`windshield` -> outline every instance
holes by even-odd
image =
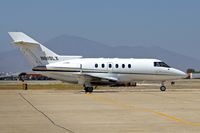
[[[171,67],[166,64],[167,63],[161,62],[154,62],[154,66],[157,67],[164,67],[169,68]]]

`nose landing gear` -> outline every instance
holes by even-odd
[[[166,88],[164,84],[164,81],[161,82],[160,90],[162,91],[166,91]]]
[[[161,91],[165,91],[166,89],[166,87],[165,86],[161,86],[160,89]]]

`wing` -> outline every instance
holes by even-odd
[[[113,75],[108,75],[110,76],[103,74],[98,74],[93,73],[89,74],[80,74],[76,76],[78,76],[78,80],[80,84],[90,83],[93,84],[107,84],[105,83],[109,84],[118,82],[118,79],[117,78],[112,76]]]

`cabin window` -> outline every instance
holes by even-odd
[[[131,64],[128,64],[128,68],[131,68]]]
[[[109,64],[109,68],[112,68],[112,64]]]
[[[117,64],[115,64],[115,67],[118,68],[120,66]]]
[[[101,67],[104,68],[105,66],[105,64],[101,64]]]
[[[122,68],[125,68],[125,64],[122,64]]]
[[[98,68],[98,64],[95,64],[95,68]]]

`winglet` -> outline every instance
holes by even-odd
[[[21,43],[19,44],[26,42],[24,43],[38,44],[40,43],[36,41],[22,32],[8,32],[8,33],[14,41],[13,43],[17,43],[15,44]]]

